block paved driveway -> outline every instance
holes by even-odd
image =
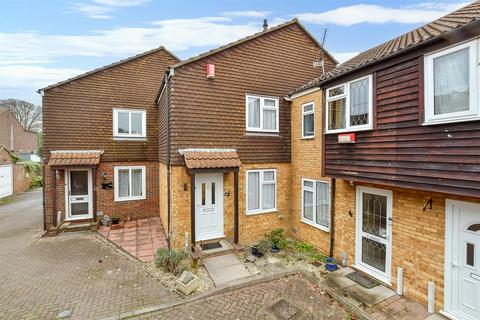
[[[294,275],[237,289],[223,294],[218,294],[152,313],[139,316],[135,319],[141,319],[212,320],[226,319],[236,320],[251,319],[270,320],[330,319],[341,320],[346,319],[350,320],[349,314],[338,303],[332,304],[330,297],[322,293],[320,288],[310,282],[300,274]],[[280,309],[274,307],[282,300],[289,304]]]
[[[71,319],[88,319],[107,316],[134,308],[167,302],[178,297],[160,284],[157,280],[147,275],[137,262],[132,262],[90,233],[67,234],[54,238],[43,238],[35,242],[35,237],[42,229],[42,191],[35,191],[14,196],[14,202],[0,206],[0,319],[53,319],[61,309],[69,309],[73,311]]]

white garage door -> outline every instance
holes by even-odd
[[[0,198],[2,198],[11,195],[13,192],[13,180],[12,169],[12,165],[0,165]]]

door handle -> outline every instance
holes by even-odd
[[[470,277],[476,280],[480,281],[480,275],[472,273],[471,272]]]

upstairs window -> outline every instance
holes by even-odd
[[[113,109],[113,133],[114,137],[129,138],[146,138],[146,110],[128,109]]]
[[[478,97],[478,61],[477,54],[478,40],[468,42],[436,52],[425,56],[425,124],[431,124],[475,120],[480,118],[479,110],[477,105]]]
[[[327,104],[326,113],[327,133],[344,132],[349,131],[366,130],[372,128],[372,78],[370,74],[369,76],[361,78],[327,89]]]
[[[302,105],[302,138],[305,139],[314,138],[314,104],[315,103],[311,102]]]
[[[279,132],[279,99],[274,97],[267,97],[250,95],[246,95],[246,121],[247,131],[266,132]]]

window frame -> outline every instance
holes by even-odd
[[[302,124],[301,133],[302,139],[314,139],[315,137],[315,102],[313,101],[309,102],[308,102],[301,105],[302,117]],[[313,125],[314,131],[313,129],[313,134],[311,135],[306,136],[304,130],[304,119],[306,115],[311,115],[309,114],[313,114]],[[314,108],[310,111],[305,111],[304,108],[311,105]]]
[[[245,210],[247,215],[251,215],[267,213],[276,212],[277,210],[277,169],[254,169],[250,170],[245,170],[245,179],[246,183],[245,192],[245,203],[246,205]],[[249,210],[248,195],[249,189],[248,191],[249,179],[249,173],[254,173],[259,172],[259,209]],[[274,190],[274,208],[262,209],[263,203],[263,190],[262,186],[265,184],[271,184],[273,183],[275,187]],[[264,173],[271,171],[274,173],[274,177],[273,182],[269,181],[265,182],[264,177]]]
[[[308,178],[301,178],[301,214],[300,221],[304,223],[312,226],[326,232],[330,232],[331,216],[330,218],[331,212],[331,186],[330,182],[321,180],[317,180]],[[316,213],[317,207],[316,203],[317,199],[317,183],[322,183],[328,185],[328,193],[329,195],[328,204],[329,226],[327,227],[320,224],[316,221],[317,218]],[[304,218],[304,191],[313,192],[313,217],[312,221],[308,220],[309,219]],[[311,182],[315,185],[313,188],[305,186],[305,182]]]
[[[329,134],[332,133],[336,133],[353,132],[371,130],[373,129],[373,78],[372,74],[369,74],[338,85],[333,86],[326,89],[325,125],[325,133]],[[368,116],[368,124],[362,125],[350,126],[350,86],[352,82],[356,82],[365,79],[369,79],[368,92],[369,103],[368,106],[369,113]],[[341,129],[337,129],[329,130],[329,102],[339,100],[345,98],[345,102],[346,110],[345,114],[346,122],[346,127]],[[330,90],[338,88],[343,86],[345,88],[343,94],[332,97],[329,96]]]
[[[245,111],[246,127],[246,131],[251,132],[279,133],[279,98],[272,96],[266,96],[251,94],[245,94]],[[260,116],[259,120],[260,126],[259,128],[255,127],[249,127],[249,106],[248,104],[249,98],[255,98],[260,99]],[[276,110],[276,129],[263,129],[263,110]],[[275,100],[275,107],[265,106],[264,102],[265,99],[270,100]]]
[[[424,114],[423,125],[430,125],[446,123],[460,122],[480,119],[480,110],[478,104],[478,99],[479,92],[478,88],[479,82],[479,69],[478,64],[479,40],[475,39],[430,53],[424,55]],[[434,59],[460,51],[467,48],[469,49],[469,110],[437,115],[434,114]]]
[[[117,202],[127,201],[142,200],[146,199],[146,166],[114,166],[114,201]],[[131,196],[132,176],[132,170],[136,169],[142,169],[142,196]],[[119,170],[126,170],[127,168],[129,171],[129,188],[130,196],[126,197],[120,197],[119,192],[119,178],[118,176]]]
[[[146,122],[146,109],[137,109],[117,108],[113,108],[113,136],[116,138],[128,139],[137,138],[143,139],[146,138],[146,133],[147,129]],[[142,116],[142,134],[122,133],[118,132],[118,115],[121,111],[129,114],[129,131],[131,131],[131,117],[132,113],[140,113]]]

